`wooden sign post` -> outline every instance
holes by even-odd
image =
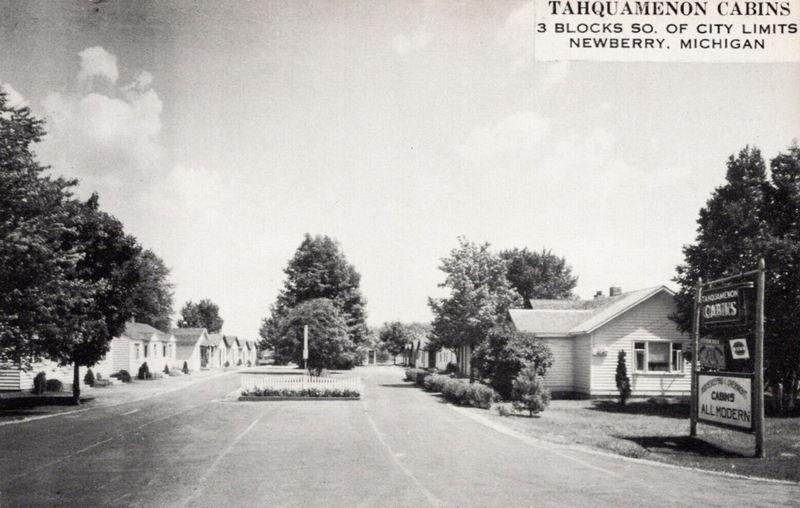
[[[763,367],[765,262],[761,259],[756,270],[704,283],[700,277],[695,290],[692,336],[693,343],[690,424],[690,436],[697,436],[697,421],[755,435],[755,456],[762,459],[765,455],[764,442],[764,390]],[[749,359],[746,339],[742,336],[752,336],[755,351],[752,372],[742,372],[742,361]],[[740,365],[737,373],[724,370],[735,370],[716,357],[720,351],[718,343],[730,349],[732,363]],[[700,358],[700,343],[702,334],[710,334],[717,337],[704,339],[707,351],[705,358]],[[724,338],[718,337],[722,331],[729,335]],[[755,285],[755,299],[751,292]]]

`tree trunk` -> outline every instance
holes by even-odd
[[[80,398],[80,387],[79,366],[76,362],[73,365],[73,405],[81,405]]]

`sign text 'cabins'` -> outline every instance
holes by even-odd
[[[745,287],[741,286],[731,286],[709,289],[704,292],[700,298],[700,318],[702,327],[742,326],[747,324],[747,314],[745,304],[744,291]]]
[[[752,375],[736,375],[698,374],[698,419],[704,422],[745,431],[754,431],[754,417],[752,393]]]

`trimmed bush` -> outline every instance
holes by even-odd
[[[84,383],[89,386],[94,387],[95,383],[95,377],[91,369],[92,368],[88,369],[84,377]]]
[[[52,392],[59,392],[63,390],[63,384],[60,380],[56,379],[48,379],[45,385],[47,391]]]
[[[151,378],[149,367],[145,361],[139,368],[137,378],[141,380],[145,380]]]
[[[490,409],[493,401],[497,399],[497,394],[492,388],[478,383],[473,383],[468,386],[466,396],[467,404],[473,407],[485,409]]]
[[[436,374],[432,374],[425,377],[424,382],[424,388],[429,391],[434,392],[441,392],[446,382],[448,382],[451,378],[447,376]]]
[[[445,373],[450,374],[457,374],[458,372],[458,367],[457,363],[453,362],[449,362],[446,367],[445,369]]]
[[[247,367],[251,367],[252,366],[252,362],[249,360],[248,360],[246,365]]]
[[[185,374],[189,374],[190,371],[189,370],[188,365],[186,361],[184,361],[182,371]]]
[[[111,376],[118,378],[121,382],[126,383],[132,382],[132,378],[127,370],[120,370],[119,372]]]
[[[163,374],[168,375],[170,375],[170,370],[168,364],[165,364],[163,372]]]
[[[34,377],[32,393],[37,394],[43,394],[46,388],[46,383],[47,381],[45,372],[40,372]]]
[[[405,368],[405,377],[406,381],[411,381],[422,385],[425,375],[426,377],[429,373],[423,369],[413,368]],[[422,380],[419,379],[420,376],[422,376]]]
[[[241,366],[242,365],[242,361],[240,358],[237,362],[237,366]]]

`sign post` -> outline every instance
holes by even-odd
[[[308,325],[304,325],[303,332],[303,353],[304,369],[308,370],[307,369],[307,362],[309,354],[308,343]]]
[[[765,263],[763,258],[759,260],[757,282],[756,307],[755,353],[754,372],[755,376],[754,385],[755,399],[754,403],[755,421],[755,456],[759,458],[765,458],[764,441],[764,398],[763,367],[764,309],[765,264]]]
[[[765,262],[761,259],[756,270],[704,283],[700,278],[695,291],[692,337],[693,343],[690,424],[690,436],[697,436],[697,421],[753,434],[755,438],[755,456],[762,459],[765,455],[764,444],[764,390],[763,365]],[[748,336],[753,340],[754,361],[749,364]],[[725,356],[726,343],[730,354]],[[755,299],[751,290],[755,284]]]

